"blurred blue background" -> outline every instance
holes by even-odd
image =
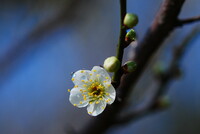
[[[90,118],[85,109],[77,109],[68,102],[69,94],[66,89],[73,87],[70,73],[82,69],[90,69],[96,65],[101,65],[106,57],[115,55],[115,51],[119,33],[119,5],[118,1],[112,0],[87,0],[83,1],[65,0],[2,0],[0,6],[0,134],[69,134],[71,129],[77,130],[83,127],[85,123],[89,122]],[[129,134],[135,133],[140,134],[200,134],[199,124],[200,120],[200,83],[199,85],[200,67],[199,51],[200,38],[198,34],[191,42],[191,46],[187,52],[181,65],[184,73],[182,78],[170,84],[168,93],[172,104],[170,108],[162,112],[150,115],[137,121],[124,126],[117,126],[110,129],[106,134],[120,134],[124,133]],[[128,0],[128,12],[133,12],[138,14],[140,21],[136,28],[139,42],[141,40],[159,8],[163,0],[143,0],[139,1],[133,0]],[[169,61],[173,47],[181,42],[194,27],[199,26],[196,22],[195,24],[184,26],[174,31],[165,42],[157,55],[163,61]],[[190,0],[185,3],[179,18],[185,18],[200,15],[199,0]],[[142,98],[149,93],[143,88],[144,92],[133,95],[137,98]],[[126,51],[124,61],[128,58],[131,47]],[[145,83],[141,79],[140,83],[147,86],[152,83]]]

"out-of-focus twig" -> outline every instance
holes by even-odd
[[[183,26],[183,25],[192,23],[200,21],[200,16],[195,16],[195,17],[184,19],[179,19],[177,20],[177,24],[175,25],[179,26]]]
[[[184,55],[188,50],[187,48],[191,45],[191,40],[200,33],[200,28],[196,28],[196,26],[182,42],[181,44],[177,46],[173,52],[173,58],[169,64],[170,64],[167,70],[166,71],[161,73],[158,80],[158,88],[154,94],[154,98],[153,96],[152,99],[146,103],[141,105],[139,108],[133,109],[135,110],[129,113],[130,114],[125,115],[117,120],[116,123],[122,125],[120,124],[125,124],[137,119],[138,119],[156,111],[157,110],[159,110],[159,108],[157,104],[158,99],[164,95],[167,89],[167,87],[174,78],[176,75],[180,65],[179,65]]]
[[[43,37],[49,34],[53,30],[64,25],[71,23],[75,18],[74,12],[75,13],[81,6],[91,0],[86,1],[82,2],[72,1],[68,3],[71,5],[66,5],[60,12],[49,20],[44,22],[40,24],[28,34],[20,41],[15,44],[11,45],[13,46],[5,55],[0,58],[0,86],[9,74],[14,70],[12,67],[14,62],[24,56],[22,55],[24,54],[32,49],[40,46],[39,43],[34,43],[39,40]]]

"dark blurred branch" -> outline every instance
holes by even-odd
[[[133,111],[133,112],[126,115],[121,118],[119,118],[119,119],[115,121],[115,125],[124,125],[134,121],[138,120],[147,116],[151,114],[155,114],[157,113],[155,112],[159,110],[151,109],[147,109],[149,110],[143,109],[140,110],[142,111]]]
[[[173,54],[173,58],[170,63],[169,67],[166,71],[161,73],[159,79],[157,79],[159,85],[157,90],[153,90],[155,91],[154,96],[151,100],[146,103],[143,104],[139,107],[134,109],[134,111],[126,115],[125,115],[115,122],[120,125],[128,123],[132,121],[148,115],[153,112],[158,111],[160,107],[159,106],[158,102],[159,98],[163,97],[167,89],[167,87],[173,79],[177,76],[177,72],[179,69],[180,63],[185,54],[188,50],[189,45],[191,45],[191,41],[200,31],[200,29],[195,27],[188,36],[184,39],[182,43],[176,47]]]
[[[200,21],[200,16],[195,16],[195,17],[184,19],[179,19],[177,22],[177,26],[183,26],[183,25],[192,23]]]
[[[12,67],[14,62],[15,64],[16,60],[18,60],[23,57],[26,53],[35,48],[40,47],[40,43],[34,43],[39,40],[43,37],[49,35],[52,31],[53,30],[64,25],[71,23],[74,19],[76,17],[74,13],[75,13],[75,11],[79,10],[80,6],[84,6],[82,4],[86,3],[91,0],[86,1],[82,2],[73,1],[69,3],[71,5],[66,5],[59,13],[55,15],[49,20],[45,21],[45,22],[40,24],[28,34],[20,41],[15,44],[11,45],[13,46],[4,56],[0,58],[0,85],[2,84],[6,77],[8,77],[8,73],[11,74],[11,73],[14,69]]]

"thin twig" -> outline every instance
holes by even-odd
[[[120,62],[120,66],[121,66],[123,57],[125,42],[126,29],[124,25],[123,26],[123,21],[126,14],[126,0],[120,0],[120,24],[121,22],[120,27],[120,33],[117,49],[117,54],[116,56]],[[120,80],[123,72],[122,71],[120,68],[119,70],[114,73],[113,78],[113,84],[116,88],[120,83]]]
[[[184,19],[179,19],[177,22],[177,26],[182,26],[188,24],[189,24],[200,21],[200,16],[195,16],[195,17]]]

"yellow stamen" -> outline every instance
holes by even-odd
[[[105,88],[101,85],[98,85],[97,88],[100,89]]]
[[[112,85],[109,84],[106,86],[110,87]]]
[[[84,84],[83,87],[87,87],[88,86]]]
[[[74,81],[76,79],[73,78],[70,80]]]
[[[99,73],[98,75],[97,73],[96,77],[100,77]]]
[[[94,80],[91,79],[88,81],[92,82]]]
[[[91,76],[92,76],[92,73],[88,74]]]
[[[84,70],[81,70],[81,73],[84,73]]]
[[[99,101],[94,102],[97,104],[99,104]]]
[[[93,70],[93,72],[96,72],[96,70]]]
[[[75,106],[77,106],[77,104],[72,104]]]
[[[106,77],[106,79],[109,79],[109,77]]]
[[[92,112],[87,112],[90,114],[92,114]]]
[[[85,100],[87,100],[85,95],[83,98]]]
[[[82,101],[78,102],[81,104],[82,104]]]
[[[104,100],[101,98],[99,98],[99,100]]]
[[[107,96],[111,94],[107,93],[106,93]]]
[[[97,85],[100,83],[96,82],[94,83]]]
[[[105,101],[107,102],[112,101],[109,99],[107,100]]]
[[[102,106],[102,109],[104,109],[106,108]]]
[[[82,80],[80,81],[84,82],[86,81]]]
[[[88,93],[89,96],[92,96],[92,93]]]
[[[75,85],[74,88],[77,88],[78,86],[79,85]]]
[[[68,89],[68,93],[69,92],[72,90]]]
[[[106,102],[112,101],[111,100],[111,99],[107,99]]]
[[[105,83],[108,81],[103,81]]]
[[[92,102],[89,102],[89,104],[92,104]]]

